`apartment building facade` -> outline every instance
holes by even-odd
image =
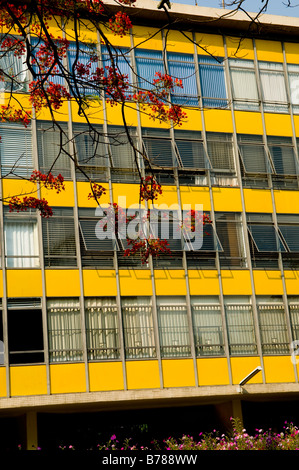
[[[223,407],[225,415],[241,416],[246,402],[259,402],[296,400],[299,390],[296,354],[299,326],[299,191],[298,183],[299,89],[298,23],[295,19],[263,16],[260,30],[251,29],[242,14],[220,19],[222,11],[174,4],[170,13],[179,19],[179,27],[161,30],[166,12],[157,10],[155,2],[145,2],[138,11],[131,35],[120,38],[111,34],[110,39],[117,49],[119,69],[146,88],[159,70],[182,80],[184,88],[175,91],[170,98],[185,108],[188,117],[183,126],[174,129],[152,120],[133,105],[126,108],[126,117],[133,140],[156,165],[155,176],[164,189],[157,202],[167,208],[201,204],[212,222],[200,250],[184,250],[180,240],[173,236],[169,241],[172,254],[160,256],[143,265],[138,257],[124,257],[124,247],[96,239],[95,229],[98,219],[95,201],[87,198],[90,188],[81,173],[75,172],[70,159],[62,154],[53,167],[53,172],[64,174],[66,190],[59,194],[41,188],[41,197],[46,197],[53,210],[53,216],[43,220],[34,211],[15,214],[1,203],[1,327],[0,406],[3,417],[26,415],[27,447],[38,446],[38,414],[50,412],[77,412],[190,405]],[[101,203],[117,202],[125,210],[139,204],[139,179],[130,145],[125,135],[120,107],[107,105],[104,98],[90,113],[92,123],[112,136],[109,141],[97,142],[98,152],[94,154],[94,144],[73,102],[66,103],[59,112],[59,123],[73,135],[79,160],[85,172],[107,189]],[[35,168],[48,172],[57,156],[60,134],[53,129],[48,111],[43,110],[28,128],[1,122],[1,151],[2,197],[31,193],[33,186],[27,179]],[[258,367],[262,369],[240,389],[239,382]],[[106,47],[98,44],[102,62],[109,62]],[[26,101],[26,88],[13,91]],[[69,50],[68,65],[74,60],[75,46]],[[143,175],[150,174],[146,164],[141,164]],[[21,62],[14,58],[13,68],[22,67]],[[96,44],[96,32],[88,32]],[[82,32],[82,43],[88,30]],[[3,84],[2,95],[8,92]]]

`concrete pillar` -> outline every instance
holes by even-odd
[[[243,425],[243,417],[241,400],[239,399],[234,399],[232,402],[232,416],[235,420],[236,419],[238,418],[241,422]]]
[[[26,413],[26,450],[37,450],[38,446],[38,440],[37,419],[37,413],[33,411]]]

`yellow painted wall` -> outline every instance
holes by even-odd
[[[273,209],[272,199],[270,190],[256,189],[244,188],[243,191],[245,207],[246,212],[272,213]]]
[[[197,45],[197,51],[199,55],[211,55],[217,56],[224,57],[225,53],[224,50],[223,39],[221,35],[211,34],[199,33],[195,33],[195,38]]]
[[[226,358],[201,358],[197,359],[198,381],[199,386],[227,385],[229,385],[229,376],[227,360]]]
[[[40,270],[16,269],[6,270],[7,290],[7,297],[38,297],[42,296],[43,291],[42,286],[42,274]]]
[[[64,207],[74,207],[74,191],[73,182],[65,181],[64,185],[66,189],[58,193],[54,190],[49,190],[43,187],[41,189],[41,198],[45,198],[48,202],[51,207],[59,206]]]
[[[162,51],[163,47],[162,38],[161,32],[157,28],[153,28],[148,26],[133,26],[132,31],[133,36],[134,46],[146,49],[158,50]]]
[[[291,64],[299,64],[298,48],[298,44],[296,43],[291,43],[285,42],[284,45],[285,51],[286,61]]]
[[[50,364],[50,385],[51,393],[69,393],[86,392],[86,386],[85,365],[82,363],[77,363],[73,364]]]
[[[210,192],[208,187],[200,187],[184,186],[180,186],[180,195],[182,208],[184,209],[184,205],[191,205],[191,208],[195,208],[196,204],[200,205],[201,203],[203,206],[203,211],[210,211],[211,209]]]
[[[261,365],[259,357],[231,357],[230,359],[232,376],[232,380],[233,384],[237,384],[249,374],[253,370],[257,367]],[[256,376],[249,381],[248,384],[259,383],[263,383],[262,372],[259,372]]]
[[[119,272],[120,292],[122,296],[134,296],[138,295],[143,296],[152,296],[152,287],[151,274],[150,270],[136,269],[120,269]]]
[[[172,387],[190,387],[195,386],[194,365],[192,359],[162,359],[162,364],[163,384],[165,388]]]
[[[231,270],[227,269],[221,271],[221,276],[223,292],[224,295],[251,295],[252,291],[250,277],[250,272],[247,270]]]
[[[106,106],[107,125],[115,125],[124,126],[124,124],[122,112],[122,108],[120,104],[111,106],[108,102]],[[124,107],[124,111],[125,115],[126,123],[128,127],[137,127],[138,123],[137,116],[137,109],[135,104],[131,103],[129,105]]]
[[[138,207],[140,202],[140,188],[139,184],[129,184],[113,183],[112,186],[112,191],[113,203],[117,203],[120,207],[124,208],[128,208],[132,206]]]
[[[265,376],[266,383],[276,383],[291,382],[295,382],[294,367],[291,360],[291,356],[265,356],[263,359],[264,362]]]
[[[241,212],[242,208],[241,193],[239,188],[221,188],[217,187],[212,189],[213,198],[214,204],[214,210],[216,211],[231,212],[229,211],[236,212]]]
[[[0,397],[4,397],[7,395],[6,390],[6,369],[3,365],[1,368],[0,366]]]
[[[63,101],[62,105],[57,111],[53,110],[53,115],[55,120],[59,122],[64,122],[68,121],[69,113],[69,105],[68,101],[64,100]],[[52,115],[49,108],[45,107],[43,107],[36,115],[36,120],[52,121]]]
[[[79,270],[56,269],[58,270],[45,270],[46,290],[46,295],[52,297],[65,297],[74,296],[78,297],[80,294],[80,287]]]
[[[178,270],[164,269],[159,270],[155,270],[154,274],[156,293],[158,295],[186,295],[186,284],[185,275],[184,271],[179,269]]]
[[[299,212],[299,195],[298,191],[286,191],[274,190],[274,199],[277,213],[294,213],[298,214]]]
[[[21,198],[25,196],[30,196],[37,197],[37,186],[33,183],[26,180],[8,179],[2,179],[2,184],[3,198],[9,198],[15,196],[17,196]]]
[[[4,296],[3,295],[3,273],[1,269],[0,271],[0,297]]]
[[[96,101],[89,99],[88,102],[88,107],[84,111],[90,122],[96,124],[103,125],[104,121],[104,115],[102,103],[101,101]],[[80,123],[86,123],[86,119],[85,115],[79,114],[79,108],[78,103],[73,100],[71,100],[70,104],[72,119],[73,122]]]
[[[77,182],[77,201],[79,207],[94,208],[95,209],[98,205],[97,201],[94,198],[88,199],[88,196],[91,192],[92,194],[90,182]],[[106,194],[103,194],[99,200],[98,200],[102,208],[107,207],[110,201],[109,192],[109,184],[105,183],[97,182],[99,184],[103,186],[106,190]]]
[[[190,295],[219,295],[220,291],[219,286],[218,274],[216,270],[205,270],[193,269],[188,271],[189,287]]]
[[[187,116],[182,123],[180,127],[181,130],[185,130],[200,131],[203,129],[202,123],[201,110],[198,108],[192,108],[185,106],[187,107],[182,107]]]
[[[286,289],[287,295],[298,295],[299,291],[299,271],[295,270],[285,270],[284,273]]]
[[[226,39],[226,44],[228,57],[250,60],[254,60],[254,51],[252,41],[251,39],[245,38],[231,37],[227,36]]]
[[[292,137],[292,124],[290,115],[284,114],[265,113],[265,124],[266,134],[269,136],[287,136]]]
[[[281,275],[280,271],[256,270],[255,269],[253,273],[256,295],[283,295],[283,287],[282,282]]]
[[[231,111],[228,110],[206,109],[204,111],[204,117],[206,129],[207,132],[216,132],[233,133],[233,125]]]
[[[173,52],[182,53],[194,54],[195,47],[193,41],[192,33],[183,31],[169,30],[165,38],[167,51]]]
[[[248,134],[263,135],[263,126],[261,114],[256,112],[236,111],[234,113],[236,129],[237,134]]]
[[[148,361],[126,361],[126,367],[127,385],[128,389],[141,389],[156,388],[160,388],[159,365],[157,360]]]
[[[33,366],[16,366],[10,367],[10,376],[11,396],[21,396],[38,395],[47,394],[47,380],[46,365],[35,365]]]
[[[154,205],[156,208],[167,209],[167,207],[172,208],[169,206],[172,206],[173,210],[175,210],[179,208],[178,204],[178,200],[177,189],[175,186],[166,185],[162,186],[162,194],[158,196],[156,201],[155,199]],[[152,207],[153,205],[151,201],[149,201],[149,207]]]
[[[299,135],[299,116],[295,115],[293,117],[295,132],[296,137],[298,137]]]
[[[282,47],[281,42],[277,41],[273,41],[258,39],[257,38],[255,42],[256,44],[257,56],[258,60],[264,61],[283,62],[283,58]]]
[[[89,379],[90,391],[93,392],[97,391],[122,390],[124,389],[123,373],[122,362],[101,362],[97,363],[88,363]]]
[[[83,272],[83,280],[84,296],[116,296],[117,292],[116,275],[114,270],[85,269]]]

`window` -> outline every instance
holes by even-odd
[[[105,143],[105,136],[103,130],[103,126],[81,124],[75,123],[73,125],[74,141],[77,159],[80,169],[76,168],[76,179],[85,181],[89,178],[94,181],[107,181],[107,168],[109,165],[109,161],[108,152]]]
[[[215,356],[224,355],[224,340],[221,310],[218,297],[192,296],[190,297],[191,303],[194,337],[196,352],[196,356]]]
[[[267,62],[260,61],[259,63],[260,77],[263,97],[264,105],[264,110],[267,112],[288,112],[287,101],[287,97],[285,80],[283,66],[281,63]]]
[[[286,252],[282,253],[283,264],[285,268],[296,268],[299,264],[299,219],[298,215],[294,214],[277,214],[278,229],[284,244],[286,248]]]
[[[9,360],[9,364],[20,364],[39,363],[44,362],[43,327],[42,324],[42,316],[41,303],[40,299],[33,299],[27,298],[25,299],[20,298],[16,299],[8,299],[7,306],[8,311],[7,316]]]
[[[76,70],[74,69],[75,65],[81,64],[85,65],[91,64],[90,70],[90,74],[95,73],[97,66],[97,62],[93,60],[96,56],[96,48],[95,44],[91,43],[86,44],[84,43],[79,43],[79,48],[77,42],[71,42],[68,49],[68,55],[69,67],[70,73],[74,76],[76,76]],[[71,84],[73,87],[72,91],[75,96],[79,96],[79,93],[84,96],[91,95],[97,95],[99,94],[92,80],[81,79],[79,74],[77,75],[76,80],[77,89],[72,79]]]
[[[289,344],[290,342],[288,337],[287,330],[284,306],[281,297],[261,297],[257,296],[257,303],[262,349],[263,354],[289,354]]]
[[[111,51],[112,55],[113,55],[114,65],[117,73],[127,77],[127,81],[131,84],[133,80],[132,79],[132,72],[130,56],[130,50],[126,48],[113,47]],[[107,46],[103,45],[101,46],[102,60],[102,65],[104,69],[111,66],[111,59],[108,50]],[[130,94],[134,93],[134,90],[130,87],[125,93],[126,97],[128,98]],[[107,97],[109,98],[109,94]]]
[[[257,85],[255,72],[254,67],[254,62],[250,60],[236,59],[229,59],[229,63],[232,85],[232,89],[235,109],[255,111],[259,111],[259,102]]]
[[[215,212],[216,225],[216,229],[223,251],[220,251],[219,255],[221,267],[246,267],[244,244],[241,219],[241,215],[236,213],[219,213]]]
[[[290,320],[292,333],[292,340],[294,341],[298,341],[299,339],[299,298],[296,296],[288,296],[288,304]]]
[[[230,354],[233,355],[238,355],[257,354],[257,348],[253,318],[252,307],[248,298],[236,297],[224,297],[229,346]]]
[[[142,128],[145,155],[149,159],[145,163],[146,168],[149,170],[151,175],[153,171],[156,178],[160,184],[174,184],[174,179],[173,168],[178,166],[177,158],[173,144],[170,137],[170,133],[167,129],[149,128]]]
[[[10,214],[8,210],[5,210],[4,226],[5,255],[7,268],[32,268],[39,267],[39,252],[38,229],[35,211],[32,213],[14,213]]]
[[[294,149],[292,139],[287,137],[268,136],[267,141],[271,157],[274,165],[276,175],[296,176],[297,172],[297,163]]]
[[[168,63],[169,73],[173,79],[178,78],[176,79],[182,80],[183,89],[175,86],[171,98],[172,102],[179,105],[190,106],[198,106],[198,95],[194,59],[193,55],[189,54],[185,54],[172,52],[168,52]]]
[[[108,126],[108,135],[112,162],[111,175],[113,182],[127,182],[127,183],[139,181],[139,176],[137,164],[139,165],[139,155],[138,151],[134,152],[134,148],[137,149],[137,144],[136,131],[133,127],[128,130],[131,141],[131,143],[124,127]]]
[[[117,307],[115,298],[85,298],[85,305],[86,335],[88,360],[92,361],[93,360],[116,359],[120,357],[119,332]]]
[[[188,170],[193,169],[199,171],[210,167],[210,164],[204,148],[201,132],[191,131],[182,131],[174,130],[175,139],[175,143],[180,160],[181,167]]]
[[[38,57],[38,53],[42,45],[44,48],[44,43],[42,39],[38,37],[31,36],[31,44],[32,48],[31,50],[33,55],[35,59],[35,63],[32,64],[33,69],[37,76],[36,80],[41,80],[46,78],[46,82],[50,82],[64,86],[65,84],[64,78],[61,71],[60,67],[56,65],[52,69],[50,74],[48,76],[48,71],[50,66],[44,67],[43,60]],[[54,59],[51,61],[51,65],[54,63]],[[42,54],[42,58],[45,56]],[[58,46],[58,41],[57,44]]]
[[[0,365],[3,365],[5,362],[5,351],[4,342],[3,325],[3,320],[2,303],[2,299],[0,299]]]
[[[48,219],[43,219],[42,222],[43,244],[45,263],[45,267],[62,266],[77,266],[75,235],[74,219],[73,214],[73,209],[69,208],[53,208],[53,216]]]
[[[49,122],[43,121],[37,121],[37,142],[38,152],[39,168],[41,172],[46,174],[50,171],[56,176],[60,173],[67,180],[71,179],[71,160],[68,154],[69,153],[68,140],[68,133],[66,125],[62,123],[55,125]]]
[[[125,350],[126,358],[151,358],[156,357],[156,352],[153,321],[152,314],[151,298],[147,297],[123,297],[121,301],[122,303],[122,313],[124,329]]]
[[[256,135],[247,135],[240,134],[238,137],[238,145],[242,168],[245,175],[253,175],[268,174],[272,171],[270,163],[264,144],[262,136]]]
[[[209,159],[211,163],[212,179],[213,179],[212,184],[217,183],[217,178],[227,179],[227,182],[223,181],[222,180],[222,184],[231,184],[231,175],[235,173],[234,155],[233,151],[232,136],[231,134],[207,132],[207,150]],[[218,172],[219,176],[216,176]]]
[[[101,240],[97,235],[96,230],[97,224],[101,224],[101,218],[97,217],[94,209],[83,208],[79,208],[79,229],[82,265],[84,267],[95,266],[103,268],[108,267],[113,269],[113,254],[115,242],[112,238],[112,234],[107,232],[107,238]],[[104,233],[105,231],[104,221],[100,227]]]
[[[161,355],[163,357],[168,357],[191,356],[191,351],[187,314],[186,299],[183,297],[175,296],[173,297],[157,297],[158,320],[160,341]]]
[[[27,72],[26,59],[25,54],[20,56],[21,55],[15,53],[13,44],[9,50],[1,50],[0,55],[0,66],[1,72],[0,91],[15,92],[17,91],[22,92],[26,92],[26,84]],[[5,38],[9,37],[13,39],[22,41],[22,38],[14,37],[14,38],[6,33]]]
[[[202,56],[198,56],[199,67],[199,71],[201,87],[201,92],[203,99],[203,107],[219,108],[227,107],[227,98],[223,60],[224,59],[208,56]]]
[[[49,358],[50,362],[79,361],[83,359],[81,325],[79,300],[75,298],[69,298],[65,299],[61,298],[57,299],[47,299],[48,334],[49,350]]]
[[[290,91],[290,100],[292,105],[293,111],[293,113],[298,114],[299,112],[299,65],[292,64],[288,64],[287,66],[289,83]]]
[[[0,124],[0,131],[1,139],[0,146],[1,168],[1,173],[2,177],[13,177],[30,178],[33,170],[32,147],[31,127],[25,128],[16,124]]]
[[[153,50],[147,50],[136,48],[135,51],[135,56],[137,72],[137,78],[139,83],[139,87],[146,90],[150,90],[154,88],[153,84],[153,80],[157,78],[156,73],[159,72],[164,74],[164,67],[162,55],[162,52]]]

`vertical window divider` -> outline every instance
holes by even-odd
[[[283,64],[285,77],[286,87],[289,104],[289,113],[291,118],[292,134],[292,141],[296,159],[297,180],[297,184],[299,188],[299,159],[297,143],[296,138],[295,126],[294,119],[293,106],[291,101],[291,97],[290,86],[288,78],[287,63],[286,57],[285,44],[286,43],[282,42],[282,46],[283,56],[284,61]]]
[[[231,111],[233,127],[233,143],[235,151],[235,160],[237,176],[239,183],[242,207],[241,217],[242,219],[243,234],[243,238],[245,246],[245,250],[247,263],[249,269],[251,286],[252,292],[252,301],[254,324],[256,335],[258,353],[262,364],[263,360],[261,342],[258,319],[257,305],[256,300],[255,287],[252,268],[250,251],[248,235],[247,230],[247,222],[245,204],[243,186],[241,172],[240,163],[238,155],[238,146],[236,126],[235,117],[234,103],[232,99],[231,104]],[[223,39],[224,43],[224,47],[226,59],[226,62],[228,62],[227,46],[225,36]],[[229,86],[230,91],[231,89],[231,83],[229,73],[227,70],[227,75]],[[263,380],[265,384],[264,368],[263,370]]]
[[[85,324],[84,292],[84,287],[80,246],[79,224],[78,203],[77,191],[76,174],[74,161],[71,161],[71,173],[73,185],[74,197],[74,206],[73,210],[74,216],[75,238],[77,265],[79,272],[80,296],[79,294],[80,314],[80,321],[82,341],[83,358],[85,369],[86,391],[90,392],[89,380],[86,339]],[[74,138],[71,102],[68,99],[68,125],[69,151],[71,155],[74,155],[74,144],[73,140]],[[63,58],[65,68],[68,69],[68,63],[67,56]],[[63,21],[62,20],[63,32],[63,36],[65,39],[65,30]]]

